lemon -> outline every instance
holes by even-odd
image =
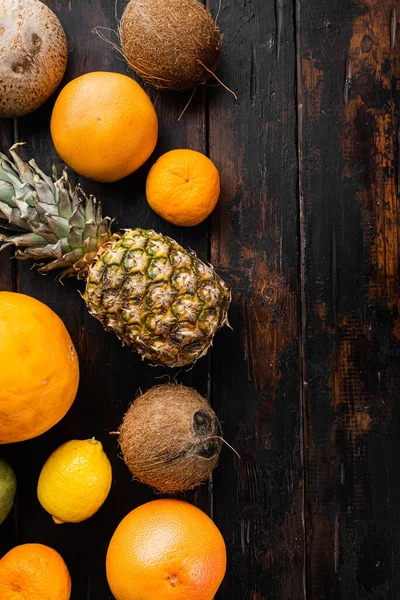
[[[44,465],[40,474],[37,491],[39,501],[44,509],[52,515],[54,521],[58,524],[67,522],[78,523],[90,518],[101,507],[108,495],[112,480],[112,472],[110,463],[104,451],[100,442],[93,438],[88,440],[72,440],[62,445],[53,452]]]
[[[5,520],[12,508],[16,491],[17,484],[14,472],[8,463],[4,460],[0,458],[0,525]]]

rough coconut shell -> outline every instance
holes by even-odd
[[[221,447],[221,440],[217,436],[221,436],[220,424],[214,412],[206,400],[193,389],[178,385],[168,384],[155,387],[135,400],[127,411],[120,429],[119,442],[125,462],[135,478],[164,493],[173,493],[191,489],[197,486],[207,478],[217,463]]]
[[[197,0],[131,0],[123,13],[120,30],[122,52],[130,65],[146,82],[156,87],[173,90],[183,90],[204,84],[217,67],[221,48],[221,36],[216,24],[206,7]]]
[[[38,0],[0,0],[0,117],[18,117],[34,111],[49,98],[61,81],[66,68],[68,54],[67,43],[64,31],[56,15],[46,6]]]

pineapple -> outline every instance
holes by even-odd
[[[192,252],[186,250],[172,239],[151,230],[137,229],[112,233],[110,217],[102,218],[101,204],[92,196],[86,196],[79,185],[72,189],[65,170],[60,178],[51,179],[39,169],[34,160],[26,164],[17,154],[17,144],[10,149],[11,159],[0,153],[0,225],[14,233],[0,236],[0,243],[17,247],[16,257],[36,261],[40,272],[47,273],[54,269],[60,269],[60,278],[74,276],[87,282],[83,297],[90,313],[101,322],[105,329],[116,334],[121,341],[155,364],[178,367],[190,364],[208,352],[216,331],[226,324],[231,295],[229,289],[211,266],[205,264]]]

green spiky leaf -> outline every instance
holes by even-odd
[[[74,189],[70,184],[65,169],[60,177],[53,180],[42,172],[33,159],[26,164],[19,156],[16,148],[22,144],[16,144],[10,150],[11,159],[0,152],[0,222],[0,226],[8,230],[15,231],[16,235],[0,235],[0,242],[4,246],[12,244],[18,248],[17,258],[32,259],[39,262],[39,271],[46,272],[56,269],[62,269],[61,277],[74,275],[85,279],[88,266],[94,258],[98,250],[111,236],[111,219],[102,217],[101,204],[92,196],[87,196],[78,185]]]

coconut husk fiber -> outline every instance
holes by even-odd
[[[149,84],[159,88],[174,90],[183,90],[204,84],[213,74],[217,66],[221,49],[221,35],[215,22],[206,7],[197,0],[131,0],[125,9],[120,26],[121,50],[133,70]]]
[[[135,478],[164,493],[174,493],[191,489],[202,483],[216,466],[221,448],[221,426],[214,412],[206,400],[195,390],[181,385],[165,384],[153,388],[136,399],[129,408],[123,420],[120,430],[119,442],[125,462]]]

